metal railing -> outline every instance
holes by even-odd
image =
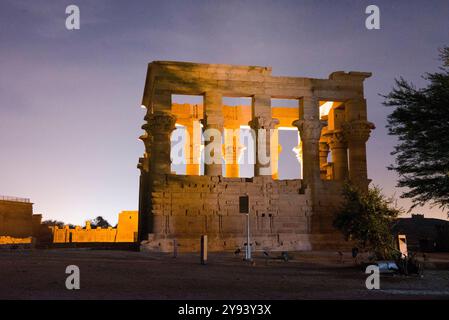
[[[24,198],[8,196],[4,196],[0,195],[0,200],[6,201],[21,202],[26,203],[30,203],[30,199],[28,198]]]

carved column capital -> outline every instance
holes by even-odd
[[[367,172],[366,153],[366,142],[369,138],[371,130],[375,128],[373,123],[363,120],[353,120],[342,124],[343,130],[348,141],[349,152],[348,153],[350,166],[349,175],[350,181],[366,191],[369,183]]]
[[[371,130],[375,129],[375,125],[371,122],[360,120],[353,120],[355,121],[346,122],[342,124],[343,131],[347,141],[351,141],[366,142],[370,136]]]
[[[153,136],[160,134],[169,134],[175,129],[176,117],[172,114],[168,112],[160,111],[156,111],[149,116],[147,120],[147,124],[143,126],[148,133]]]
[[[262,116],[256,116],[248,123],[251,128],[255,130],[260,129],[268,129],[266,130],[274,129],[279,124],[279,120],[275,118],[270,118]]]
[[[322,152],[324,153],[328,153],[329,151],[329,144],[327,142],[321,141],[319,143],[319,149],[320,153]]]
[[[175,128],[176,118],[170,111],[156,111],[146,115],[147,123],[141,127],[147,132],[140,138],[145,144],[148,149],[146,153],[147,158],[148,157],[152,159],[147,165],[150,172],[157,174],[170,174],[170,146],[171,148],[170,135]],[[146,166],[142,166],[143,169]]]
[[[320,138],[323,127],[325,127],[327,123],[328,122],[316,119],[304,120],[305,119],[301,119],[293,121],[292,125],[298,128],[302,140],[313,140],[318,141]]]
[[[144,133],[144,134],[139,137],[139,139],[143,142],[145,147],[145,151],[146,153],[151,155],[151,149],[153,142],[153,138],[151,134],[147,132]],[[142,128],[144,127],[143,125]]]
[[[145,154],[144,157],[139,158],[139,161],[137,167],[140,171],[141,169],[141,173],[148,173],[149,171],[149,158],[148,154]]]
[[[331,149],[342,148],[347,148],[347,141],[346,136],[343,130],[332,130],[327,132],[325,136],[329,145]]]

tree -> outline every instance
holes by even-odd
[[[55,220],[45,220],[40,224],[48,226],[56,226],[60,228],[63,228],[65,224],[64,222]]]
[[[393,205],[394,200],[385,197],[381,192],[380,188],[376,187],[370,187],[367,192],[363,192],[354,186],[346,184],[343,190],[343,196],[344,200],[342,206],[336,215],[333,224],[335,227],[343,233],[347,240],[355,240],[360,247],[374,252],[378,258],[388,259],[392,258],[395,252],[395,244],[392,230],[393,222],[402,211]]]
[[[436,205],[443,209],[449,209],[449,70],[449,46],[439,51],[442,64],[439,72],[428,73],[422,77],[429,82],[427,87],[419,89],[402,78],[398,79],[394,88],[385,98],[384,105],[395,109],[388,117],[388,124],[389,134],[397,136],[399,143],[391,154],[395,156],[395,164],[388,168],[395,171],[399,174],[398,187],[404,187],[408,188],[400,197],[412,199],[413,204],[412,208],[426,204]]]
[[[99,216],[92,220],[91,221],[91,227],[94,228],[99,227],[103,228],[107,228],[111,226],[108,221],[103,218],[102,216]]]

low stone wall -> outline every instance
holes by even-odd
[[[54,227],[53,236],[53,242],[56,243],[84,242],[116,242],[117,230],[113,228],[101,229],[103,228],[93,229],[83,229],[80,227],[76,227],[75,229],[71,229],[67,226],[63,228]]]
[[[251,236],[252,251],[266,251],[270,252],[285,251],[300,251],[323,250],[349,250],[354,246],[349,242],[345,241],[342,236],[336,233],[331,233],[327,234],[276,234],[257,236]],[[176,243],[178,252],[200,252],[200,237],[194,238],[190,238],[181,236],[177,237],[151,234],[148,240],[141,242],[140,251],[159,252],[173,252]],[[212,252],[225,251],[233,252],[239,247],[242,251],[246,242],[246,237],[208,235],[208,250]]]
[[[122,211],[119,215],[119,220],[117,228],[90,228],[90,224],[88,222],[85,228],[78,226],[72,229],[67,226],[62,228],[52,227],[53,237],[53,243],[109,243],[120,242],[131,243],[137,241],[138,223],[138,211]]]
[[[22,238],[18,238],[7,236],[0,236],[0,245],[20,244],[32,244],[33,240],[33,238],[31,237]]]

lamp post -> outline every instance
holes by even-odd
[[[251,253],[250,236],[250,221],[249,212],[246,214],[247,218],[247,239],[246,256],[246,260],[250,261],[251,259]]]
[[[249,198],[247,194],[243,195],[245,196],[240,196],[239,199],[239,209],[240,213],[246,214],[247,221],[246,240],[245,260],[249,261],[251,260],[251,256],[250,235],[250,225],[249,204]]]

